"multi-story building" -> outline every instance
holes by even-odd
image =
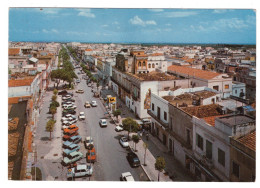
[[[205,86],[210,88],[221,92],[222,94],[222,98],[226,98],[230,96],[232,93],[232,78],[230,77],[226,74],[222,74],[214,72],[207,71],[181,66],[180,66],[173,65],[168,67],[168,73],[172,74],[179,77],[184,78],[189,80],[189,87],[198,87]]]
[[[194,116],[192,117],[193,127],[193,152],[195,160],[191,164],[191,170],[196,176],[199,180],[210,181],[230,181],[230,170],[232,167],[230,161],[231,157],[230,150],[230,137],[239,136],[245,135],[255,129],[255,120],[249,116],[241,115],[216,115],[212,116],[204,117]]]

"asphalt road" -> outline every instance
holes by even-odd
[[[75,90],[80,89],[84,90],[84,94],[78,94],[74,92],[75,104],[77,107],[77,116],[81,111],[85,112],[86,120],[84,121],[78,121],[77,124],[79,127],[79,133],[83,139],[87,136],[92,136],[97,153],[97,161],[94,165],[94,173],[90,180],[103,181],[119,181],[121,173],[130,171],[136,181],[144,181],[148,180],[141,167],[135,168],[131,168],[126,158],[127,150],[121,147],[119,143],[119,139],[124,132],[118,133],[113,129],[115,129],[115,125],[109,121],[111,120],[107,118],[108,126],[105,128],[101,128],[99,125],[99,120],[105,117],[104,114],[106,111],[102,103],[99,98],[94,98],[90,87],[87,86],[86,81],[82,79],[80,83],[75,87]],[[85,108],[84,106],[85,100],[90,102],[93,100],[97,101],[98,107]],[[81,151],[85,156],[86,150],[82,143]],[[76,68],[75,73],[80,72]],[[81,75],[78,76],[81,78]]]

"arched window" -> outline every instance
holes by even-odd
[[[146,66],[146,64],[144,60],[143,62],[143,66]]]
[[[155,68],[155,66],[156,65],[152,64],[152,68]]]
[[[139,68],[141,66],[141,62],[139,60]]]
[[[151,68],[151,64],[149,62],[148,67],[149,68]]]

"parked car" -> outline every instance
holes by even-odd
[[[91,104],[92,107],[97,107],[97,102],[96,101],[92,101]]]
[[[72,136],[69,140],[69,141],[74,143],[75,144],[76,144],[82,141],[82,137],[78,135],[76,136]]]
[[[90,83],[89,82],[88,87],[91,87],[93,85]]]
[[[140,166],[140,161],[137,155],[133,152],[129,152],[127,155],[127,159],[129,163],[132,167],[136,167]]]
[[[80,80],[78,79],[77,78],[76,83],[80,83]]]
[[[70,134],[65,134],[63,137],[63,139],[64,141],[68,141],[71,137],[79,135],[78,134],[78,132],[74,132]]]
[[[96,152],[94,147],[93,146],[91,150],[90,148],[86,154],[86,159],[88,163],[96,162]]]
[[[67,118],[69,118],[73,116],[72,114],[68,114],[64,116]]]
[[[115,131],[120,132],[124,130],[121,126],[116,126],[115,129]]]
[[[66,99],[67,102],[71,101],[69,102],[75,102],[75,99],[71,98]]]
[[[121,174],[120,180],[125,181],[134,181],[134,179],[131,173],[129,172],[125,172]]]
[[[79,151],[80,147],[78,144],[72,144],[70,145],[69,145],[67,149],[63,150],[63,156],[67,156],[71,153],[75,151]]]
[[[78,126],[77,126],[74,124],[71,125],[67,128],[69,129],[64,129],[64,134],[67,130],[70,131],[77,131],[79,129]]]
[[[85,108],[90,108],[91,106],[89,101],[86,101],[84,105]]]
[[[67,126],[71,125],[70,121],[63,121],[62,124],[63,125]]]
[[[82,157],[83,159],[83,154],[80,152],[75,151],[71,153],[68,155],[69,156],[63,158],[62,163],[67,166],[68,165],[77,161],[81,159]]]
[[[62,117],[61,120],[62,122],[70,120],[68,118],[64,117]]]
[[[63,91],[58,92],[58,95],[63,95],[69,93],[65,90],[61,90]]]
[[[126,137],[121,137],[119,141],[121,145],[121,146],[127,148],[125,147],[129,147],[129,145],[128,141]]]
[[[70,180],[78,177],[91,176],[93,173],[93,165],[77,165],[76,167],[69,169],[67,175],[67,179]]]
[[[72,109],[66,109],[68,110],[63,110],[62,112],[62,116],[65,116],[69,114],[76,114],[76,111]]]
[[[79,89],[75,92],[78,93],[83,93],[85,92],[81,89]]]
[[[67,149],[69,145],[73,144],[73,143],[69,141],[65,141],[67,142],[64,142],[62,147],[66,149],[66,147]]]
[[[107,123],[106,119],[100,119],[99,123],[101,127],[107,127]]]
[[[79,116],[79,120],[85,120],[85,116],[84,112],[80,112]]]
[[[86,149],[89,149],[90,147],[90,145],[94,145],[93,138],[89,136],[85,138],[84,143]]]
[[[62,100],[67,100],[73,97],[71,96],[64,96],[63,95]]]

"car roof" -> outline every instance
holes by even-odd
[[[89,136],[84,139],[89,140],[91,139],[92,140],[94,139],[90,136]]]
[[[79,170],[87,169],[87,165],[77,165],[76,169]]]
[[[73,148],[78,146],[78,144],[72,144],[68,146],[71,148]]]
[[[78,155],[83,155],[81,152],[75,151],[71,153],[70,154],[71,157]]]
[[[129,172],[125,172],[121,174],[123,175],[121,176],[128,176],[132,174]]]
[[[130,176],[126,176],[126,180],[129,181],[134,181],[134,179],[132,175]]]
[[[69,145],[74,144],[72,142],[68,141],[67,141],[62,144],[64,145]]]
[[[71,139],[81,138],[81,136],[79,135],[75,135],[77,136],[72,136]]]

